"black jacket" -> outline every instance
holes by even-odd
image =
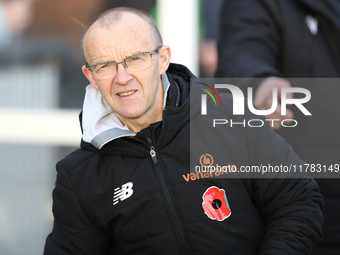
[[[216,73],[216,77],[267,77],[274,76],[286,78],[303,78],[308,77],[317,78],[340,77],[340,16],[335,14],[330,10],[326,8],[325,1],[310,0],[226,0],[221,11],[222,16],[219,44],[219,58],[218,69]],[[312,86],[306,83],[304,87],[311,91],[312,98],[306,105],[314,117],[309,118],[302,115],[300,111],[294,108],[294,118],[301,124],[293,129],[282,129],[277,132],[288,141],[301,158],[309,163],[318,163],[322,164],[339,163],[340,143],[340,136],[336,136],[340,122],[340,102],[338,98],[340,91],[339,79],[330,85],[325,82],[320,86]],[[313,34],[307,24],[312,18],[317,27],[317,32]]]
[[[132,136],[128,133],[112,140],[96,147],[83,141],[80,149],[71,154],[57,164],[57,177],[56,186],[53,192],[53,212],[55,218],[53,232],[47,237],[44,255],[89,254],[232,254],[308,254],[313,244],[320,240],[322,216],[319,210],[322,202],[317,185],[313,179],[284,179],[216,178],[211,174],[198,174],[190,173],[190,130],[189,80],[193,75],[183,66],[171,64],[167,74],[171,84],[168,92],[167,105],[164,110],[162,122],[156,123]],[[225,142],[225,157],[238,166],[262,163],[281,164],[300,164],[301,162],[286,143],[268,127],[252,129],[247,128],[223,129]],[[216,190],[220,192],[222,204],[216,206],[207,196],[217,197],[211,194]],[[220,213],[216,219],[211,218],[214,212]],[[204,149],[196,148],[199,153],[205,153]],[[202,138],[200,145],[205,143],[206,136]],[[230,106],[230,96],[225,104]],[[83,127],[85,134],[87,127]]]
[[[327,8],[327,0],[226,0],[221,10],[221,25],[219,45],[219,62],[216,77],[267,77],[274,76],[286,78],[313,77],[340,77],[340,15],[335,14],[338,10]],[[295,151],[305,162],[326,165],[339,164],[340,146],[340,139],[338,128],[340,124],[340,84],[338,79],[330,86],[325,81],[321,86],[304,85],[311,93],[312,97],[306,106],[312,113],[313,117],[306,117],[297,109],[293,107],[294,118],[300,124],[294,129],[282,128],[277,132],[293,147]],[[336,212],[340,205],[339,179],[317,179],[322,194],[325,200],[324,217],[325,216],[323,250],[316,250],[314,254],[340,254],[340,218]],[[317,26],[317,31],[313,30],[313,24]]]
[[[221,12],[220,36],[218,45],[219,51],[219,62],[216,77],[267,77],[271,76],[286,77],[340,77],[340,17],[335,15],[322,4],[326,1],[311,0],[225,0]],[[314,34],[307,24],[311,18],[315,18],[313,23],[317,26],[317,30]]]

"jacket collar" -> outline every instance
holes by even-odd
[[[327,6],[325,2],[322,2],[325,0],[296,0],[298,1],[304,5],[315,11],[315,12],[319,13],[329,20],[337,26],[338,30],[340,30],[340,17],[337,17],[330,9],[325,6]]]
[[[107,104],[103,98],[99,90],[96,89],[89,85],[86,88],[85,98],[83,106],[82,121],[83,137],[83,141],[90,143],[97,148],[100,149],[107,143],[113,140],[122,137],[136,136],[136,132],[130,130],[124,125],[121,122],[116,115]],[[165,107],[167,100],[167,96],[170,85],[169,79],[165,73],[162,76],[162,81],[164,92],[164,103],[163,108]]]

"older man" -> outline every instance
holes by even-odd
[[[190,179],[189,144],[190,130],[190,78],[195,78],[185,66],[170,64],[171,51],[169,47],[164,45],[154,20],[146,13],[130,8],[116,8],[108,11],[99,16],[84,33],[83,46],[85,66],[81,69],[92,85],[87,86],[82,115],[83,140],[80,149],[71,154],[57,164],[58,175],[53,195],[54,228],[52,233],[46,238],[45,255],[84,254],[274,254],[308,254],[313,244],[320,240],[322,216],[320,210],[322,199],[313,179],[215,179],[210,177]],[[301,162],[286,143],[267,126],[263,128],[248,130],[237,128],[226,134],[227,156],[246,164],[261,160],[275,164],[297,164]]]

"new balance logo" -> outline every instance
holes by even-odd
[[[119,187],[114,190],[113,205],[115,205],[120,201],[122,201],[132,196],[133,192],[132,186],[133,188],[133,183],[131,182],[129,182],[125,184],[120,188]]]

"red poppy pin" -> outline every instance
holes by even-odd
[[[205,213],[210,219],[215,220],[222,221],[229,217],[231,213],[230,207],[227,199],[226,194],[224,189],[220,189],[215,186],[212,186],[206,190],[202,197],[203,199],[202,207],[203,207]]]

